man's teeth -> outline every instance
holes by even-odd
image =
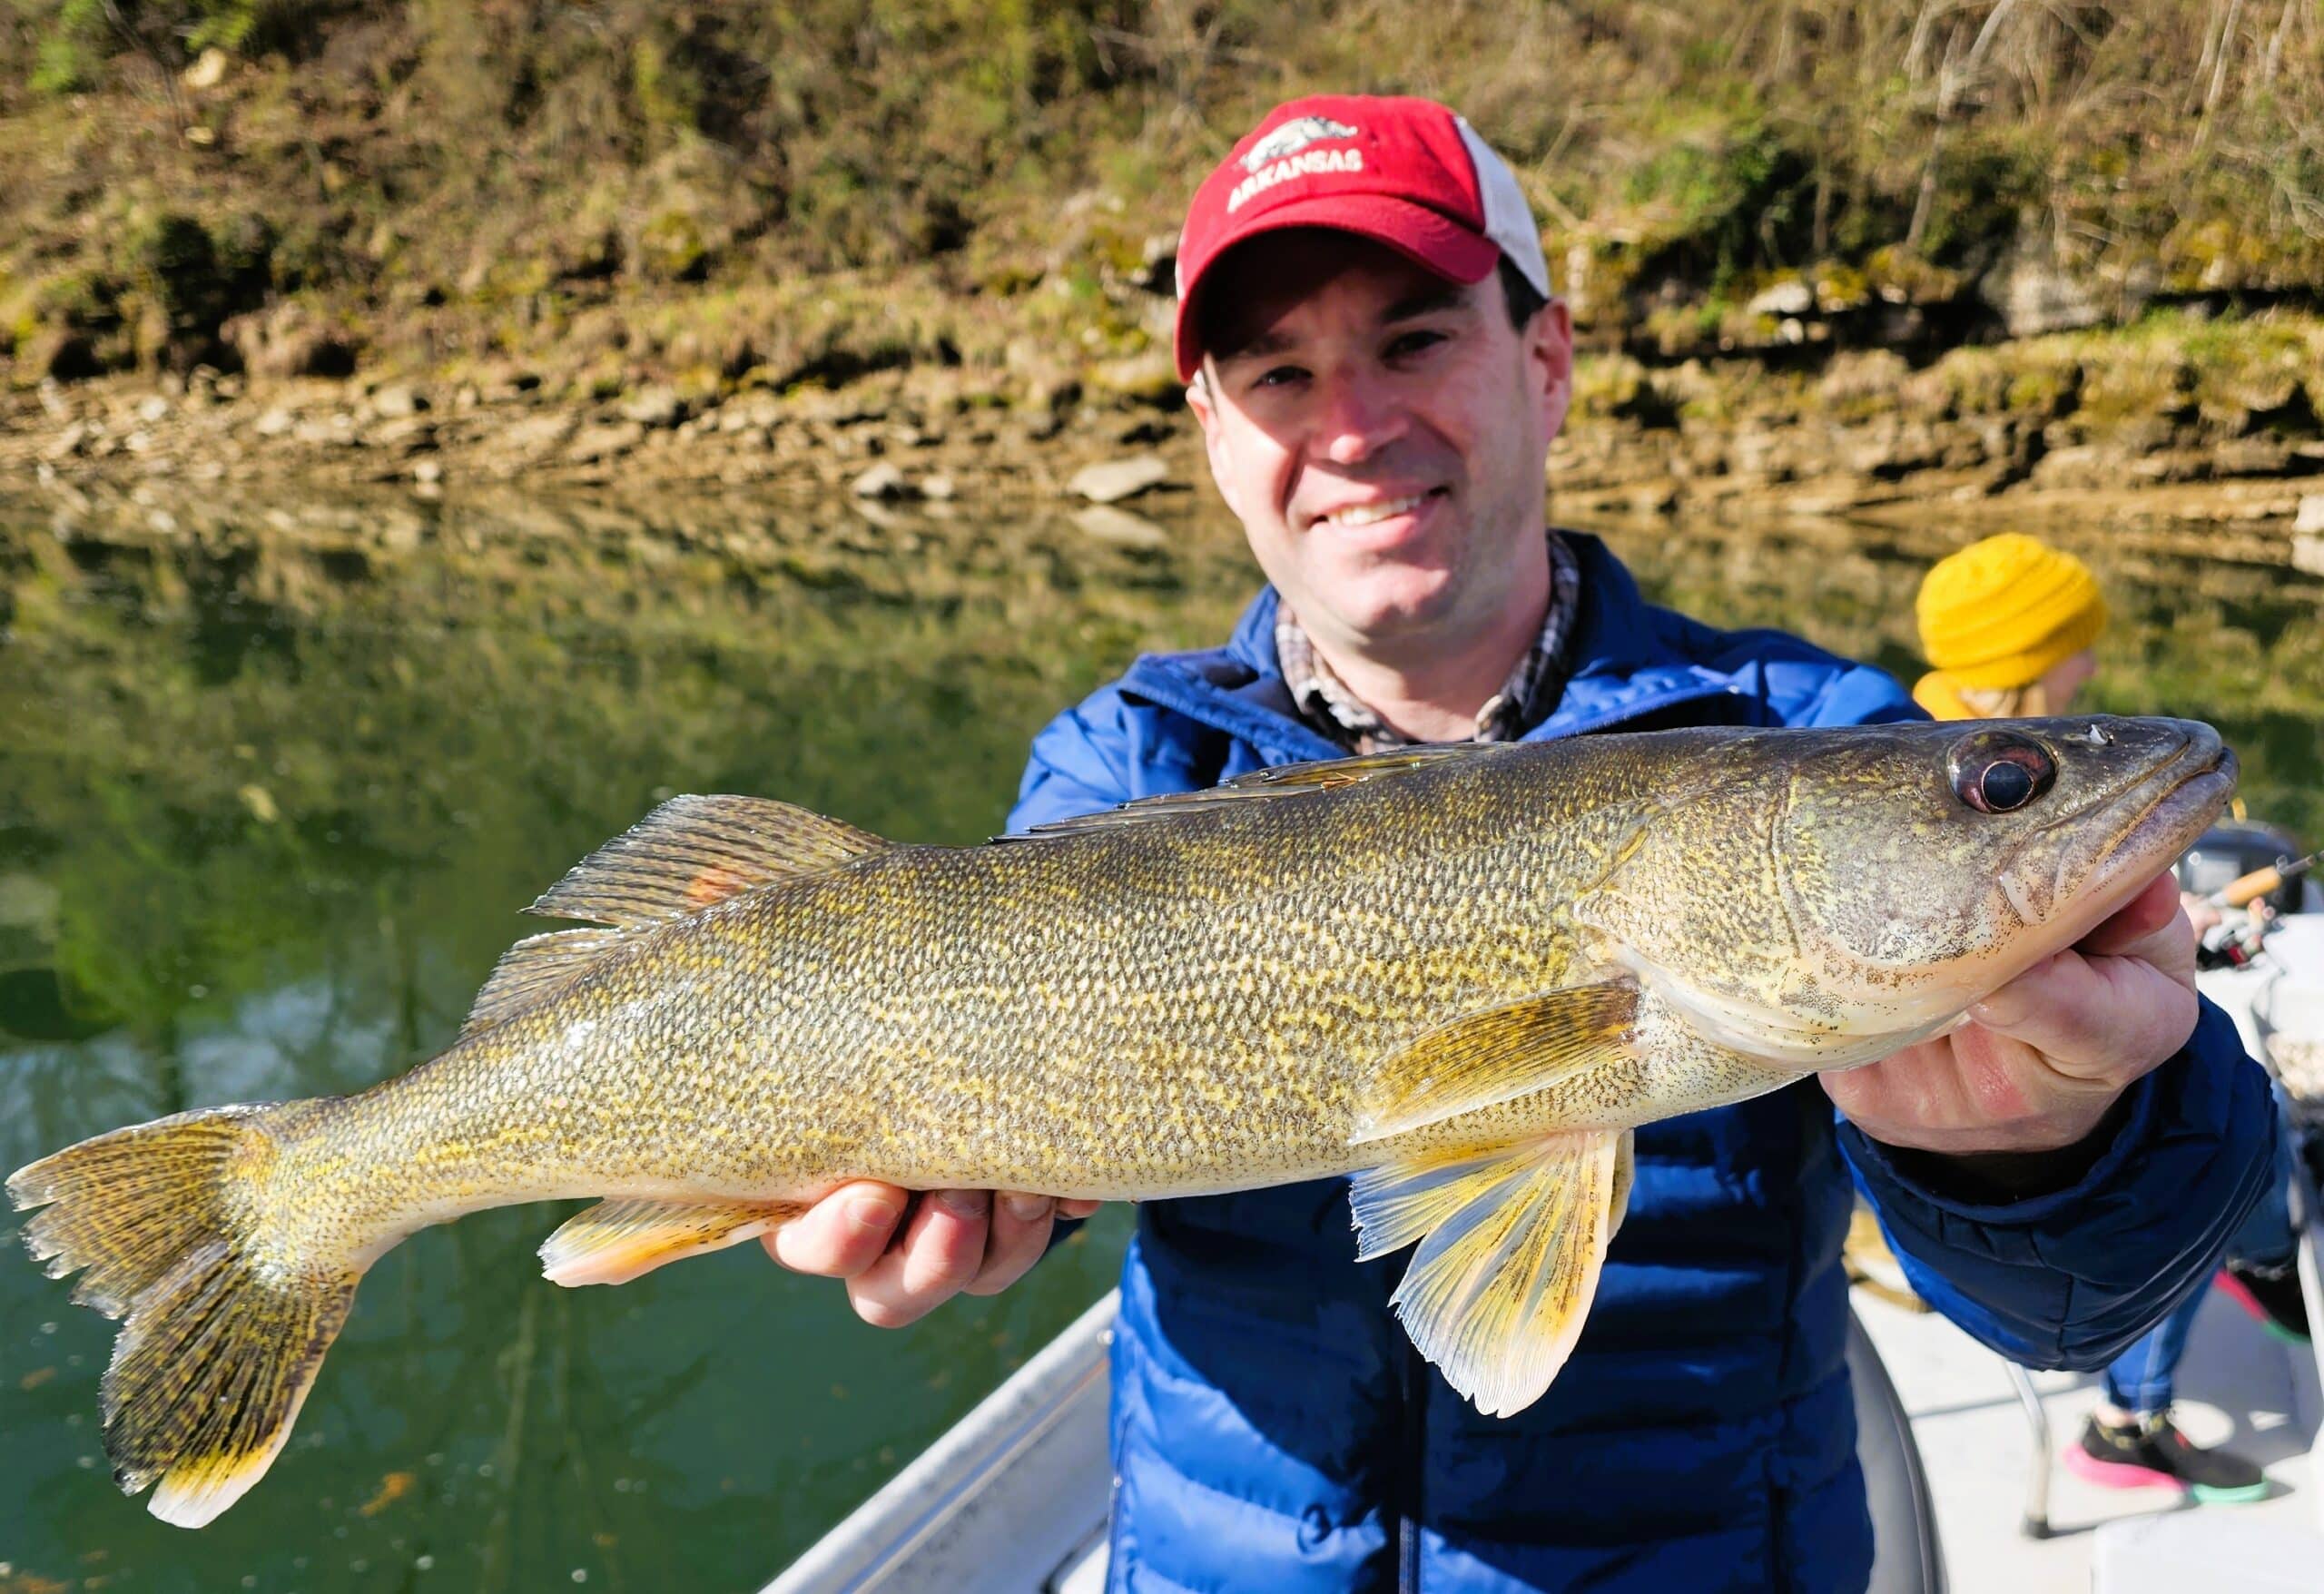
[[[1344,526],[1364,526],[1411,511],[1421,506],[1430,495],[1423,493],[1374,504],[1353,506],[1334,511],[1324,517],[1327,523]]]

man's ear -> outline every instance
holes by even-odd
[[[1206,361],[1204,367],[1198,368],[1185,390],[1186,399],[1206,439],[1212,430],[1216,420],[1213,406],[1213,396]]]
[[[1203,366],[1196,372],[1186,390],[1187,403],[1195,416],[1203,437],[1206,458],[1215,483],[1231,512],[1240,513],[1229,488],[1227,473],[1222,470],[1219,454],[1223,442],[1215,383],[1206,356]]]
[[[1571,311],[1563,300],[1552,299],[1537,312],[1525,330],[1522,340],[1530,386],[1541,403],[1546,438],[1553,440],[1561,431],[1571,403],[1572,382],[1572,349]]]

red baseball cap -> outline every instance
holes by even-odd
[[[1200,364],[1194,308],[1205,274],[1230,248],[1259,233],[1292,228],[1326,228],[1347,231],[1384,244],[1440,276],[1463,284],[1481,281],[1504,256],[1545,299],[1551,293],[1537,227],[1512,171],[1464,121],[1442,104],[1418,98],[1322,95],[1290,101],[1270,113],[1200,185],[1190,206],[1176,260],[1179,295],[1173,349],[1180,380],[1190,380]]]

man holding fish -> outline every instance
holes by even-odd
[[[1278,110],[1199,192],[1183,239],[1177,353],[1217,482],[1271,581],[1223,649],[1141,661],[1039,736],[1008,841],[962,849],[896,841],[763,796],[675,797],[576,865],[532,910],[586,923],[513,945],[443,1053],[347,1097],[203,1107],[81,1141],[7,1176],[28,1249],[85,1304],[123,1322],[100,1389],[113,1479],[165,1521],[197,1529],[232,1507],[274,1464],[371,1264],[414,1231],[496,1205],[586,1196],[541,1248],[550,1281],[605,1284],[759,1236],[790,1266],[841,1276],[867,1320],[905,1323],[960,1289],[1002,1289],[1039,1255],[1060,1206],[1144,1200],[1115,1343],[1113,1578],[1119,1589],[1842,1588],[1862,1583],[1872,1545],[1851,1436],[1840,1249],[1854,1176],[1921,1294],[2021,1363],[2096,1366],[2196,1286],[2267,1176],[2276,1128],[2264,1077],[2192,989],[2193,946],[2166,870],[2228,802],[2236,764],[2210,726],[2155,718],[1926,723],[1889,678],[1772,632],[1722,634],[1649,605],[1602,544],[1544,526],[1543,466],[1569,397],[1571,339],[1512,174],[1443,106],[1337,96]]]
[[[1559,1382],[1515,1415],[1484,1416],[1407,1342],[1390,1305],[1406,1263],[1355,1259],[1345,1178],[1144,1205],[1126,1268],[1114,1373],[1115,1589],[1860,1588],[1872,1550],[1843,1357],[1846,1285],[1838,1259],[1854,1185],[1870,1199],[1915,1287],[1973,1334],[2028,1364],[2096,1368],[2201,1284],[2266,1176],[2274,1132],[2264,1078],[2193,989],[2193,943],[2169,877],[2160,873],[2074,942],[1985,996],[1965,1024],[1850,1071],[1638,1129],[1626,1215],[1598,1274],[1596,1303]],[[1896,682],[1775,632],[1722,634],[1650,605],[1597,539],[1544,526],[1543,467],[1571,398],[1571,335],[1515,176],[1462,119],[1425,101],[1323,96],[1278,107],[1199,188],[1182,236],[1176,354],[1216,482],[1269,582],[1224,648],[1141,661],[1039,735],[1010,826],[1017,831],[1284,765],[1432,744],[1700,725],[1849,725],[1919,718]],[[911,1205],[902,1188],[861,1182],[838,1190],[764,1241],[786,1265],[843,1279],[859,1313],[875,1324],[908,1323],[953,1294],[1006,1288],[1089,1202],[954,1189]],[[2004,767],[1984,778],[2005,803],[2025,776]]]

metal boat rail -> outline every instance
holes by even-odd
[[[846,1594],[876,1589],[884,1594],[1073,1594],[1100,1579],[1112,1476],[1107,1438],[1108,1360],[1118,1296],[1110,1291],[763,1589],[761,1594]]]

